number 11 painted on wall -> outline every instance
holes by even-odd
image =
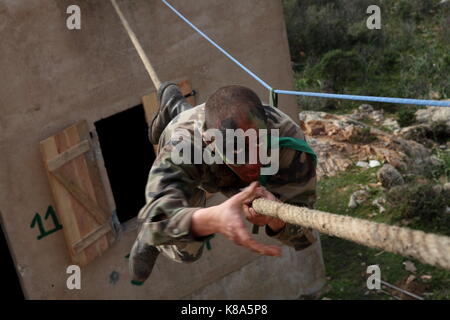
[[[37,237],[38,241],[39,240],[61,229],[62,229],[62,225],[60,224],[55,211],[53,207],[49,206],[45,215],[44,219],[47,220],[50,216],[55,227],[53,229],[46,231],[42,222],[42,219],[39,213],[36,213],[31,223],[30,228],[34,228],[37,224],[40,233]]]

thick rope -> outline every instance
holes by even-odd
[[[450,270],[450,237],[442,236],[402,227],[392,226],[386,224],[373,222],[361,219],[319,211],[268,200],[264,199],[255,199],[252,205],[256,212],[278,218],[288,223],[299,225],[309,228],[315,229],[323,233],[356,242],[360,244],[416,259],[424,263],[444,268]]]
[[[116,12],[119,17],[131,40],[149,75],[154,85],[157,90],[159,88],[161,83],[155,71],[143,49],[135,34],[117,4],[115,0],[111,0],[111,2],[116,11]]]

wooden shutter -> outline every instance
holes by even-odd
[[[110,223],[112,214],[108,209],[105,192],[101,180],[100,175],[90,141],[90,135],[86,121],[82,121],[40,142],[41,151],[59,217],[62,223],[65,237],[71,259],[73,263],[83,267],[107,250],[114,238]]]
[[[142,101],[144,108],[147,122],[150,126],[152,120],[155,113],[158,109],[158,103],[157,98],[156,91],[154,91],[142,97]],[[183,95],[189,95],[192,91],[191,83],[187,80],[183,80],[185,81],[176,82],[180,89]],[[191,96],[187,97],[187,102],[194,106],[196,106],[195,96]],[[154,146],[155,152],[157,151],[157,146]]]

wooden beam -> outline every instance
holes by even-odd
[[[108,232],[111,231],[111,227],[109,223],[107,223],[103,225],[94,230],[82,239],[74,243],[72,247],[75,253],[75,254],[79,254],[86,248],[95,242]]]
[[[85,153],[90,150],[90,145],[88,140],[84,140],[67,150],[59,154],[54,158],[47,161],[47,166],[48,170],[52,172],[54,171],[68,162],[81,155]]]

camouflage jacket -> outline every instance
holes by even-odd
[[[159,141],[157,157],[150,171],[145,193],[146,197],[146,204],[139,213],[138,221],[146,226],[146,242],[155,246],[184,245],[189,242],[205,241],[205,237],[199,238],[194,238],[190,231],[192,215],[196,210],[205,206],[205,191],[212,193],[221,192],[227,196],[232,196],[246,186],[226,164],[175,164],[171,157],[171,151],[180,140],[180,132],[189,131],[190,136],[185,139],[193,139],[195,131],[202,136],[202,149],[212,143],[205,137],[204,104],[181,113],[172,120],[165,129]],[[283,202],[312,208],[316,197],[316,173],[312,158],[309,154],[286,148],[279,148],[279,169],[277,174],[268,177],[265,187],[273,194]],[[266,234],[297,250],[303,249],[316,240],[311,230],[293,225],[287,224],[280,232],[275,233],[266,226]],[[268,129],[279,129],[279,137],[292,137],[305,140],[305,136],[297,124],[279,109],[264,106],[268,120]]]

